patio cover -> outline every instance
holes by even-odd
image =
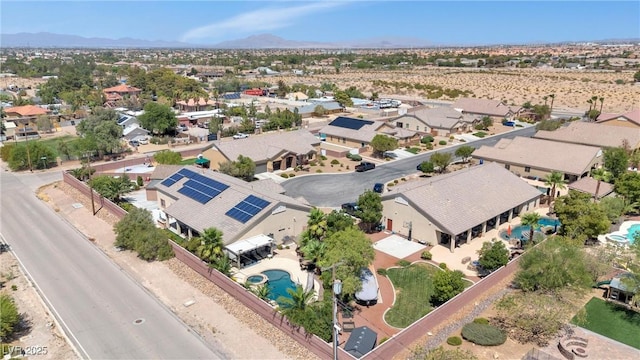
[[[377,337],[377,333],[365,326],[354,329],[351,334],[344,347],[344,350],[351,354],[353,357],[359,358],[374,349],[376,343]]]
[[[196,158],[195,164],[200,165],[204,165],[210,163],[210,160],[209,160],[205,158],[198,158],[197,160]]]
[[[237,258],[241,253],[245,253],[271,244],[273,243],[273,239],[267,235],[262,234],[255,236],[235,242],[224,247],[226,250],[232,254],[231,258]]]
[[[356,299],[360,301],[369,302],[377,300],[378,294],[378,285],[377,280],[374,274],[367,268],[363,268],[361,272],[360,277],[362,281],[362,289],[355,294]]]

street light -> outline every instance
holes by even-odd
[[[339,328],[337,318],[337,305],[338,297],[342,291],[342,285],[341,280],[335,278],[335,266],[333,269],[333,328],[334,332],[333,351],[333,359],[336,360],[338,359],[337,353],[338,353],[339,332]]]

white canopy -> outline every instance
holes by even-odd
[[[262,247],[267,246],[273,243],[273,238],[263,234],[255,236],[235,242],[226,246],[225,245],[226,250],[236,256]]]

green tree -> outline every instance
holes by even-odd
[[[314,239],[307,242],[301,249],[304,255],[304,258],[315,263],[323,256],[326,249],[326,244],[318,240]]]
[[[326,115],[327,112],[325,108],[321,105],[316,105],[313,112],[313,115],[317,117],[321,117],[325,115]]]
[[[588,194],[570,190],[568,195],[559,197],[554,204],[554,209],[562,225],[559,233],[566,236],[567,240],[577,245],[582,245],[586,239],[595,239],[599,235],[605,233],[610,228],[610,222],[605,212],[599,204],[591,201],[591,196]]]
[[[133,191],[133,185],[126,174],[118,178],[107,175],[101,175],[91,178],[90,183],[91,187],[101,195],[110,200],[116,202],[121,202],[121,196],[129,192]]]
[[[346,92],[340,90],[336,90],[335,92],[334,90],[334,97],[335,101],[339,103],[342,107],[351,107],[353,106],[353,102],[349,96]]]
[[[285,297],[283,296],[277,299],[278,303],[280,304],[281,310],[286,316],[293,315],[294,319],[296,317],[294,313],[304,312],[312,301],[314,296],[314,290],[306,291],[298,284],[295,289],[287,289],[287,293],[291,296],[289,297]]]
[[[156,152],[153,156],[154,160],[159,164],[164,164],[179,165],[182,160],[182,155],[178,152],[174,152],[170,150],[163,150]]]
[[[375,257],[375,253],[371,242],[363,232],[353,227],[333,233],[332,235],[324,239],[326,246],[326,250],[323,257],[318,261],[318,265],[326,268],[334,265],[340,263],[341,265],[336,266],[336,278],[342,281],[344,294],[353,294],[361,289],[361,279],[360,277],[361,269],[369,267]],[[331,271],[325,271],[322,276],[327,276],[325,283],[330,283]]]
[[[249,182],[252,181],[255,175],[255,164],[251,158],[241,155],[239,155],[236,161],[227,161],[219,164],[219,172],[238,178],[242,179]]]
[[[370,143],[371,147],[373,148],[374,152],[380,155],[384,152],[393,150],[398,148],[398,140],[392,137],[380,134],[376,134],[373,138]]]
[[[629,156],[625,149],[621,147],[615,148],[608,148],[604,150],[603,157],[603,168],[612,174],[613,179],[616,179],[626,172],[628,167],[629,161]]]
[[[249,290],[260,299],[266,301],[268,301],[271,294],[271,290],[270,289],[266,284],[262,284],[254,287]]]
[[[18,309],[12,297],[7,294],[0,294],[0,340],[4,341],[8,341],[13,334],[21,319]]]
[[[48,167],[48,163],[55,162],[55,154],[51,148],[38,141],[30,141],[27,143],[19,144],[10,148],[9,159],[8,164],[12,171],[18,171],[30,169],[30,163],[32,169],[41,169]],[[43,158],[47,159],[43,162],[41,159]]]
[[[174,112],[170,107],[156,102],[149,102],[144,107],[144,113],[137,117],[142,127],[151,131],[155,134],[164,134],[173,129],[178,125],[178,121]]]
[[[46,132],[50,132],[53,128],[53,123],[51,119],[48,115],[41,115],[37,117],[37,123],[38,131]]]
[[[594,197],[596,201],[599,199],[601,182],[607,178],[607,174],[605,170],[602,168],[592,169],[591,175],[597,182],[596,189]]]
[[[538,213],[534,212],[529,212],[531,213],[526,213],[521,216],[521,224],[525,226],[529,226],[530,227],[529,238],[531,241],[531,243],[533,243],[534,237],[534,231],[538,228],[539,228],[540,215]]]
[[[165,260],[174,256],[173,251],[164,232],[155,226],[151,214],[148,210],[134,207],[119,222],[114,225],[114,231],[116,234],[115,246],[125,249],[136,251],[139,257],[147,261],[158,260]]]
[[[433,154],[432,154],[430,158],[430,160],[433,164],[439,173],[443,173],[447,170],[446,169],[451,163],[453,159],[453,157],[451,153],[437,152]]]
[[[425,161],[420,164],[420,169],[423,173],[428,174],[430,174],[434,172],[435,171],[435,167],[432,161]]]
[[[633,78],[635,82],[640,82],[640,71],[638,71],[634,73]]]
[[[327,216],[319,208],[313,207],[310,211],[308,217],[307,226],[306,230],[302,233],[302,245],[304,246],[309,241],[319,241],[323,239],[327,233],[328,228],[327,221]]]
[[[553,202],[556,196],[557,189],[562,189],[566,188],[566,182],[564,178],[564,174],[558,171],[553,171],[544,178],[544,184],[551,187],[551,191],[550,202],[551,204]]]
[[[356,216],[361,219],[362,223],[367,231],[371,231],[373,227],[380,223],[382,216],[382,210],[383,208],[381,198],[379,194],[371,190],[368,190],[359,196],[357,203],[358,208],[356,212]]]
[[[464,145],[455,150],[455,156],[462,158],[462,161],[466,163],[470,160],[472,153],[476,150],[472,146]]]
[[[619,177],[615,182],[614,189],[616,193],[622,196],[625,200],[627,205],[636,204],[640,203],[640,174],[636,172],[626,172]]]
[[[607,197],[603,198],[598,202],[603,210],[611,223],[615,223],[623,214],[625,210],[625,202],[623,198],[617,196],[615,197]]]
[[[432,301],[442,304],[463,291],[465,287],[465,284],[463,280],[464,274],[458,270],[453,271],[447,270],[435,272],[433,279],[434,293],[432,296]]]
[[[493,241],[491,242],[484,242],[481,249],[478,251],[479,257],[479,264],[485,269],[492,271],[504,266],[508,263],[509,257],[509,251],[506,247],[503,241]]]
[[[197,248],[196,253],[200,258],[206,262],[211,263],[224,255],[223,250],[224,243],[223,242],[223,235],[222,231],[216,228],[212,227],[204,230],[200,237],[201,243],[199,247]]]
[[[341,211],[334,210],[326,216],[326,227],[327,235],[350,228],[354,227],[354,218],[351,216]]]
[[[76,126],[77,131],[83,138],[85,147],[84,151],[96,150],[101,154],[116,152],[120,151],[122,147],[121,143],[122,131],[122,127],[117,124],[118,115],[114,110],[101,108],[95,108],[90,115]]]
[[[480,122],[476,127],[476,129],[481,130],[487,130],[493,125],[493,121],[491,117],[487,116],[485,116],[481,118]]]
[[[516,274],[515,281],[523,291],[550,290],[558,290],[570,285],[577,289],[587,289],[593,284],[586,265],[584,254],[581,248],[573,245],[559,237],[549,239],[540,245],[531,249],[521,256],[519,263],[519,270]]]

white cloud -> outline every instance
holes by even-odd
[[[186,42],[198,39],[211,38],[219,38],[228,33],[243,33],[261,31],[267,31],[287,27],[292,25],[302,17],[330,9],[345,4],[341,2],[320,2],[286,8],[266,8],[241,14],[231,18],[222,21],[192,29],[183,34],[181,40]]]

